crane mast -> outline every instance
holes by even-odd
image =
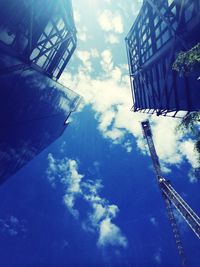
[[[200,237],[200,219],[198,216],[191,208],[182,198],[175,190],[170,183],[170,182],[163,178],[159,161],[156,151],[152,136],[150,125],[148,120],[143,122],[142,123],[143,133],[148,145],[154,168],[158,184],[165,202],[167,213],[169,220],[174,236],[178,252],[181,258],[182,266],[186,267],[187,263],[185,254],[184,249],[182,244],[178,227],[174,213],[172,205],[176,208],[179,213],[194,232],[199,239]]]

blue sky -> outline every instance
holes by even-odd
[[[56,141],[9,180],[0,187],[0,255],[2,266],[9,267],[88,266],[112,267],[131,266],[143,267],[160,266],[179,266],[179,260],[161,196],[155,178],[150,158],[142,135],[140,123],[147,116],[131,112],[132,103],[124,38],[128,32],[140,7],[142,1],[86,0],[73,0],[74,13],[78,35],[78,46],[68,67],[61,78],[61,82],[84,97],[78,111],[72,116],[70,124],[61,138]],[[190,136],[174,132],[179,120],[152,116],[151,120],[156,148],[160,158],[163,171],[178,191],[197,213],[200,213],[199,202],[199,182],[190,174],[191,168],[197,166],[197,160],[194,150],[194,142]],[[198,240],[177,214],[178,220],[190,266],[196,267],[200,265],[198,255],[200,247]]]

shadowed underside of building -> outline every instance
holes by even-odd
[[[18,0],[14,0],[6,1],[4,0],[0,2],[0,167],[0,183],[4,181],[33,158],[61,135],[68,124],[67,120],[71,113],[75,110],[80,99],[79,95],[57,82],[73,53],[76,47],[76,32],[72,12],[71,1],[65,0],[36,0],[32,1]]]
[[[151,113],[155,112],[159,115],[166,115],[177,116],[179,111],[198,111],[200,108],[200,81],[197,79],[200,74],[197,72],[189,75],[180,77],[179,74],[172,70],[173,63],[176,57],[179,52],[188,50],[200,41],[200,0],[144,0],[141,10],[126,38],[127,53],[128,59],[133,101],[133,110]]]

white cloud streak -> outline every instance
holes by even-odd
[[[5,219],[0,219],[0,233],[6,235],[7,235],[11,237],[15,237],[19,235],[20,236],[24,238],[27,232],[26,223],[26,221],[24,220],[18,219],[16,216],[12,215]]]
[[[108,32],[114,32],[119,34],[123,32],[123,24],[121,15],[118,13],[114,13],[109,10],[105,10],[101,12],[98,17],[98,22],[102,30]]]
[[[161,265],[162,262],[161,249],[157,249],[159,250],[154,254],[154,261],[159,265]]]
[[[122,233],[119,227],[113,223],[113,219],[116,218],[119,208],[115,205],[109,203],[109,201],[99,195],[99,190],[103,187],[100,180],[95,180],[83,179],[86,177],[78,172],[78,165],[77,161],[67,158],[60,160],[55,159],[50,153],[48,156],[49,166],[47,172],[47,177],[54,188],[58,182],[64,187],[64,195],[63,197],[64,203],[72,215],[77,219],[79,218],[79,213],[78,208],[75,208],[76,200],[80,197],[88,203],[90,207],[90,211],[86,220],[83,224],[83,229],[88,231],[97,232],[99,237],[98,238],[97,244],[99,247],[112,246],[127,247],[127,239]]]
[[[80,185],[81,181],[84,176],[79,174],[77,171],[78,165],[76,161],[74,160],[68,159],[56,160],[51,153],[48,156],[49,166],[47,170],[47,176],[49,181],[53,187],[55,187],[58,181],[64,186],[64,189],[65,193],[63,199],[64,202],[68,209],[74,217],[78,218],[79,214],[78,210],[74,208],[76,198],[82,194],[81,186]]]
[[[115,34],[111,33],[105,36],[105,42],[111,44],[116,44],[120,43],[120,38]]]
[[[156,225],[157,227],[158,223],[155,217],[151,217],[150,220],[150,221],[155,227]]]

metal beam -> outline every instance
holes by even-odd
[[[175,241],[177,248],[181,261],[183,267],[187,267],[187,260],[185,254],[184,248],[183,247],[179,230],[173,211],[170,200],[164,196],[165,204],[166,205],[167,215],[171,225],[174,236]]]
[[[167,182],[163,177],[162,179],[161,177],[160,182],[161,189],[164,194],[172,203],[182,216],[187,223],[197,236],[200,240],[200,219],[198,216],[191,208],[182,198],[175,190],[170,184],[171,183]]]
[[[60,44],[67,40],[68,40],[74,36],[70,33],[71,34],[69,34],[64,38],[61,40],[60,40],[56,43],[50,47],[46,49],[39,53],[40,54],[36,56],[36,57],[31,60],[32,61],[34,61],[38,59],[42,56],[44,55],[51,50],[56,47]]]
[[[149,121],[143,121],[142,125],[144,136],[147,142],[152,160],[157,179],[158,184],[165,201],[168,215],[169,219],[173,232],[177,247],[178,252],[181,258],[182,266],[187,266],[186,259],[181,241],[180,236],[173,211],[171,207],[172,203],[176,209],[196,235],[200,239],[200,218],[175,190],[171,185],[169,181],[167,181],[163,178],[160,166],[159,160],[154,144],[151,130],[150,126]]]
[[[162,13],[159,7],[158,6],[158,1],[150,0],[146,0],[153,9],[161,19],[163,21],[164,21],[167,26],[167,28],[171,31],[172,35],[180,41],[183,47],[187,50],[188,48],[187,44],[185,42],[179,35],[175,29],[173,27],[170,21],[169,22],[169,18],[162,14]],[[181,10],[185,1],[183,0],[181,2]],[[162,4],[162,8],[165,8],[164,4],[163,6]]]

